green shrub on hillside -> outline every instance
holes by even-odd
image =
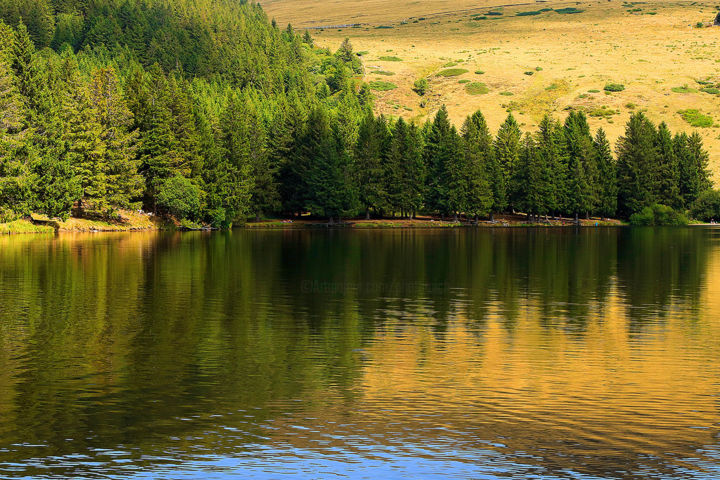
[[[486,84],[478,82],[474,82],[467,85],[466,88],[467,93],[471,95],[483,95],[489,93],[489,89]]]
[[[452,68],[444,70],[443,70],[438,73],[438,76],[444,77],[448,77],[459,76],[469,72],[469,70],[460,68]]]
[[[425,78],[420,78],[414,82],[413,91],[419,95],[420,96],[424,96],[427,92],[429,88],[429,83],[427,79]]]
[[[392,90],[397,88],[397,85],[390,82],[377,80],[369,82],[369,88],[373,90],[380,91],[387,91]]]
[[[620,92],[625,90],[625,86],[623,84],[613,83],[609,83],[605,85],[604,90],[607,92]]]
[[[713,117],[703,114],[699,110],[695,109],[685,109],[678,112],[684,120],[694,127],[705,128],[712,127],[714,123]]]

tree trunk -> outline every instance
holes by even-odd
[[[494,212],[491,212],[490,215],[490,222],[494,222]]]
[[[458,220],[458,214],[456,211],[454,214],[454,222],[456,222],[457,224]]]
[[[329,225],[333,225],[334,223],[334,219],[332,215],[330,215],[329,218]]]
[[[256,223],[259,222],[260,222],[260,214],[258,213],[256,213],[255,219]]]
[[[366,213],[365,218],[366,220],[370,220],[370,213],[369,208],[366,208]]]
[[[576,211],[574,216],[576,225],[579,225],[580,224],[579,217],[578,213]]]

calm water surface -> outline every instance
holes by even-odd
[[[720,479],[720,229],[605,229],[581,230],[538,229],[425,231],[237,231],[230,233],[64,235],[0,238],[0,478],[310,478]]]

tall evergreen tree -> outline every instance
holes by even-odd
[[[560,125],[549,117],[545,116],[540,123],[535,140],[537,149],[537,157],[532,165],[530,174],[533,184],[532,188],[535,201],[537,213],[543,215],[559,212],[564,204],[566,193],[565,189],[566,175],[566,160],[563,155],[562,138],[562,129]]]
[[[679,172],[678,163],[671,132],[664,121],[658,127],[656,135],[655,144],[656,151],[658,156],[657,161],[657,177],[654,183],[655,190],[654,195],[658,202],[664,205],[677,209],[681,209],[685,206],[683,200],[680,195],[679,182]]]
[[[704,148],[702,138],[696,131],[690,136],[684,133],[675,137],[674,141],[676,154],[678,158],[679,166],[679,176],[680,194],[683,198],[685,207],[689,208],[701,194],[712,186],[708,169],[709,157],[707,152]]]
[[[515,208],[514,203],[518,200],[517,196],[521,186],[518,182],[519,178],[516,172],[520,158],[521,142],[522,135],[520,131],[519,126],[513,115],[510,113],[501,126],[495,139],[494,146],[495,160],[504,183],[505,188],[497,189],[500,191],[504,190],[505,194],[505,200],[498,195],[498,198],[505,208],[508,206]],[[499,210],[503,210],[498,203]]]
[[[456,131],[449,121],[448,112],[445,106],[441,107],[432,123],[427,126],[424,155],[428,171],[425,206],[430,210],[445,215],[455,212],[462,194],[458,176],[462,170],[456,167],[457,157],[462,154]]]
[[[132,114],[124,102],[118,79],[113,68],[103,68],[95,71],[90,84],[90,99],[95,110],[100,127],[100,138],[104,145],[106,176],[107,183],[106,198],[108,205],[112,207],[131,208],[139,206],[136,202],[142,194],[143,179],[139,172],[139,162],[136,156],[136,149],[138,138],[137,130],[132,130],[133,121]]]
[[[386,185],[396,186],[395,178],[393,174],[399,160],[395,158],[388,162],[391,168],[384,168],[384,158],[389,137],[389,133],[386,121],[383,116],[375,117],[369,110],[360,123],[358,133],[358,139],[355,151],[355,168],[357,172],[357,180],[359,199],[361,206],[364,210],[366,218],[369,219],[371,211],[377,212],[392,205],[388,205],[387,198],[389,194],[386,190]],[[387,183],[386,178],[390,179]]]
[[[568,213],[575,214],[576,220],[580,213],[588,214],[594,210],[598,202],[597,177],[597,161],[592,139],[586,117],[583,112],[570,112],[566,120],[564,128],[565,138],[565,151],[567,156],[566,199],[566,209]]]
[[[108,189],[108,170],[106,145],[102,137],[103,129],[100,123],[98,110],[92,101],[89,89],[83,82],[74,56],[70,54],[65,56],[63,69],[68,73],[62,96],[62,124],[64,128],[62,138],[64,147],[63,159],[71,165],[75,176],[79,181],[82,191],[79,199],[81,210],[96,213],[105,213],[109,206],[107,199]]]
[[[489,214],[493,204],[493,194],[490,183],[491,173],[490,166],[490,160],[492,139],[484,117],[481,112],[477,111],[466,119],[462,129],[463,144],[465,160],[465,174],[467,185],[465,204],[465,210],[466,214],[475,218]]]
[[[653,124],[642,112],[632,115],[626,127],[625,135],[618,140],[617,149],[618,212],[623,218],[627,218],[634,213],[641,211],[644,207],[653,205],[656,201],[654,183],[656,179],[657,155],[655,146],[656,130]]]
[[[319,106],[312,110],[308,119],[308,127],[301,144],[301,153],[308,161],[309,209],[316,215],[328,217],[331,223],[342,216],[351,213],[354,203],[352,195],[351,176],[339,147],[337,136],[333,130],[328,113]]]
[[[594,140],[598,169],[599,191],[598,213],[605,217],[612,217],[616,214],[618,193],[617,182],[617,168],[615,160],[612,154],[611,148],[603,129],[599,129]]]

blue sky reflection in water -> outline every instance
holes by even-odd
[[[720,479],[720,281],[720,237],[713,229],[595,230],[512,229],[435,231],[239,231],[223,234],[127,234],[0,238],[0,478],[659,478]]]

